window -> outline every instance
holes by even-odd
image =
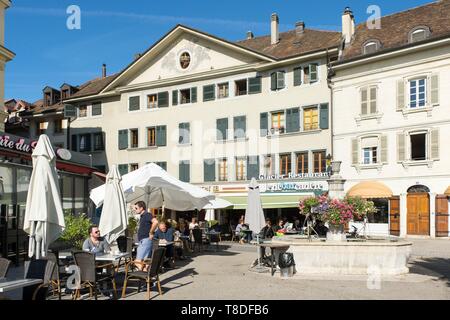
[[[418,134],[411,134],[410,137],[411,149],[410,147],[411,153],[411,160],[416,161],[426,160],[427,159],[426,148],[427,150],[426,137],[427,137],[426,133],[420,133]]]
[[[136,96],[132,97],[129,97],[129,111],[135,111],[140,109],[140,96]]]
[[[152,146],[156,146],[156,128],[154,127],[149,127],[151,128],[147,128],[147,146],[151,147]]]
[[[205,85],[207,86],[203,86],[203,101],[210,101],[215,100],[215,85]]]
[[[98,116],[102,115],[102,106],[101,102],[97,102],[92,104],[92,112],[91,110],[92,116]]]
[[[377,162],[377,147],[369,147],[367,148],[363,148],[363,153],[362,157],[363,161],[363,164],[376,164]]]
[[[48,122],[38,122],[37,124],[36,131],[36,135],[38,136],[42,134],[45,134],[48,126]]]
[[[261,93],[262,78],[259,76],[257,77],[248,79],[248,93],[250,94],[254,94]]]
[[[94,151],[99,151],[104,150],[104,148],[103,133],[101,133],[103,132],[93,133]]]
[[[218,99],[228,98],[227,97],[229,96],[229,84],[228,82],[226,83],[222,83],[217,85],[218,89]]]
[[[179,144],[189,144],[190,142],[190,123],[180,123],[179,126]]]
[[[139,164],[135,163],[131,163],[133,164],[130,164],[130,172],[137,170],[139,168]]]
[[[321,173],[326,172],[326,158],[325,151],[316,151],[318,152],[313,152],[314,166],[314,170],[313,168],[314,173]]]
[[[128,173],[128,165],[126,164],[119,164],[118,167],[119,172],[122,176]]]
[[[304,68],[304,83],[307,84],[313,83],[318,81],[318,64],[310,64],[310,65]]]
[[[246,116],[237,116],[239,117],[234,117],[234,139],[242,139],[246,138]]]
[[[79,137],[79,151],[82,152],[86,152],[91,151],[91,135],[89,134],[81,134]]]
[[[287,176],[291,170],[291,155],[289,154],[282,154],[284,155],[280,155],[280,170],[279,168],[280,175],[285,175]]]
[[[247,79],[241,79],[243,80],[239,80],[235,81],[235,95],[237,96],[246,95],[247,93]]]
[[[309,166],[308,161],[308,154],[307,152],[303,152],[301,153],[297,153],[296,156],[296,173],[299,174],[306,174],[309,172],[308,167]]]
[[[426,96],[426,90],[427,80],[426,78],[422,78],[420,79],[410,80],[409,82],[410,96],[410,108],[424,107],[425,106],[427,97]]]
[[[118,133],[118,146],[119,150],[123,150],[128,148],[128,130],[124,129],[126,130],[119,130]]]
[[[271,129],[272,133],[276,133],[276,132],[280,133],[284,133],[285,125],[285,115],[284,111],[280,111],[282,112],[275,112],[271,114]]]
[[[373,202],[377,212],[371,213],[370,212],[367,216],[368,223],[379,223],[388,224],[389,222],[389,207],[388,202],[389,204],[389,199],[385,198],[374,198],[370,199],[366,199]]]
[[[241,181],[246,180],[246,175],[247,177],[246,171],[247,167],[246,169],[247,163],[246,158],[236,158],[236,179],[237,181]]]
[[[147,108],[149,109],[153,109],[158,107],[157,100],[157,94],[149,94],[151,95],[147,95]]]
[[[64,89],[66,90],[62,90],[62,98],[63,100],[68,98],[69,96],[69,89]]]
[[[304,131],[315,130],[319,129],[318,114],[318,107],[308,107],[303,110],[303,127]]]
[[[130,129],[130,142],[131,148],[138,148],[139,144],[138,129]]]
[[[409,42],[412,43],[422,41],[428,38],[430,34],[430,29],[427,27],[419,27],[412,30],[409,35]]]
[[[377,87],[375,86],[368,86],[370,87],[365,87],[361,89],[361,115],[377,114]]]
[[[218,163],[219,181],[227,181],[228,179],[228,165],[227,160],[225,157],[224,159],[220,159]]]
[[[165,162],[155,162],[155,164],[159,166],[166,171],[167,171],[167,162],[163,161]]]
[[[273,72],[271,75],[271,91],[280,90],[284,88],[285,88],[285,72],[283,71],[276,71],[278,72]]]
[[[189,89],[182,89],[184,90],[180,90],[180,104],[184,104],[191,103],[191,90]]]
[[[379,47],[379,43],[376,41],[369,41],[364,45],[363,50],[364,54],[369,54],[373,53],[377,51]]]
[[[298,68],[294,68],[293,71],[294,86],[300,86],[302,83],[302,68],[300,67],[296,67]]]
[[[268,155],[264,156],[264,167],[263,171],[265,176],[269,176],[274,174],[274,172],[273,159],[271,155]]]
[[[63,130],[62,129],[62,119],[58,119],[54,121],[54,133],[57,134],[61,134]]]
[[[184,182],[190,182],[190,162],[188,161],[180,161],[179,166],[179,180],[183,181]]]
[[[218,119],[216,120],[217,132],[217,141],[222,141],[227,140],[228,122],[228,118],[221,118],[223,119]]]
[[[81,105],[83,106],[79,106],[78,111],[78,117],[83,118],[83,117],[87,117],[87,105]]]

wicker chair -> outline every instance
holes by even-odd
[[[73,299],[78,299],[80,296],[80,290],[83,288],[88,288],[90,293],[91,298],[93,292],[95,300],[97,300],[98,288],[98,284],[107,281],[111,281],[113,288],[113,293],[115,298],[117,299],[117,295],[115,279],[115,269],[113,263],[108,263],[100,265],[97,265],[95,259],[95,255],[91,253],[87,252],[73,252],[72,254],[74,258],[75,264],[80,268],[80,274],[81,288],[76,289],[74,295]],[[111,274],[99,273],[98,274],[97,269],[102,269],[104,268],[108,268],[111,270]]]
[[[5,258],[0,257],[0,278],[2,278],[6,277],[7,273],[9,269],[9,267],[11,263],[11,261]]]
[[[61,300],[62,289],[61,288],[61,283],[67,279],[68,275],[65,269],[66,265],[62,264],[59,263],[58,252],[48,252],[47,255],[46,259],[47,259],[55,263],[55,268],[51,278],[51,283],[53,294],[54,295],[56,290],[58,295],[58,299]]]
[[[39,285],[30,286],[23,288],[23,300],[45,300],[47,297],[49,287],[51,283],[51,279],[54,272],[56,266],[54,262],[46,259],[32,259],[34,260],[25,261],[25,279],[42,279],[43,283]]]
[[[120,258],[117,265],[116,270],[116,272],[119,272],[119,268],[122,266],[126,266],[126,264],[132,260],[133,240],[133,239],[128,237],[122,236],[121,236],[117,238],[117,244],[120,252],[125,253],[129,253],[129,257]]]
[[[159,275],[161,271],[166,249],[164,248],[156,248],[153,252],[150,267],[147,271],[142,271],[136,270],[135,264],[134,260],[127,264],[125,275],[125,280],[123,285],[122,294],[123,299],[126,295],[126,291],[127,285],[129,280],[145,281],[147,285],[147,291],[148,299],[150,299],[150,290],[152,281],[156,281],[158,288],[159,294],[162,295],[162,292],[160,282]],[[140,290],[140,283],[138,287],[138,293]]]

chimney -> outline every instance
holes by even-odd
[[[106,64],[103,64],[102,67],[102,78],[106,78]]]
[[[271,16],[271,44],[273,45],[278,43],[279,41],[279,19],[277,14],[275,13],[274,12]]]
[[[346,7],[342,16],[342,34],[345,40],[346,44],[350,43],[355,32],[355,22],[353,13],[349,7]]]
[[[295,24],[295,29],[297,34],[302,34],[304,32],[305,28],[305,23],[302,21],[300,21]]]
[[[134,60],[140,59],[139,58],[143,55],[141,53],[136,53],[134,56]]]
[[[248,31],[247,34],[247,40],[252,39],[254,38],[254,34],[250,31]]]

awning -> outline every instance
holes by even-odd
[[[367,181],[365,182],[361,182],[354,186],[348,191],[347,195],[352,197],[373,198],[388,198],[393,196],[392,192],[387,186],[382,183],[375,181]]]
[[[313,195],[291,195],[293,194],[287,195],[263,195],[262,193],[261,197],[262,205],[264,209],[278,208],[298,208],[300,200],[311,196]],[[233,203],[233,209],[246,209],[247,205],[247,196],[222,196],[220,197],[232,203]]]
[[[445,195],[450,196],[450,186],[449,186],[444,193]]]

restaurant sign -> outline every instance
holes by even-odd
[[[12,139],[10,135],[4,135],[0,136],[0,147],[3,148],[11,150],[29,153],[31,153],[34,149],[37,143],[37,141],[26,142],[26,139],[18,137],[17,136],[15,140],[13,137]]]
[[[294,192],[317,191],[324,191],[328,190],[328,183],[325,181],[310,181],[306,182],[288,182],[266,183],[260,183],[260,192],[265,193],[270,193],[277,192],[275,193],[286,192]]]

